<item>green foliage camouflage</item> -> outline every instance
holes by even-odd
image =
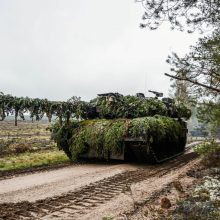
[[[168,110],[166,106],[163,102],[159,100],[154,98],[145,99],[138,97],[129,95],[127,96],[119,96],[117,99],[109,101],[110,100],[106,97],[98,97],[96,101],[97,101],[96,105],[98,109],[101,118],[134,118],[148,116],[153,116],[157,114],[161,115],[165,115],[164,116],[168,114]]]
[[[188,119],[191,115],[191,111],[183,104],[178,104],[170,103],[154,98],[145,98],[129,95],[123,96],[118,93],[116,97],[112,97],[100,96],[89,103],[96,107],[100,118],[114,119],[115,118],[133,118],[150,116],[159,115],[177,118],[184,118]]]
[[[58,123],[54,124],[52,131],[53,133],[53,137],[61,150],[62,148],[72,160],[77,160],[81,154],[86,153],[88,149],[93,149],[97,154],[97,158],[104,154],[112,153],[117,154],[121,154],[121,147],[125,138],[133,138],[142,139],[152,147],[156,149],[160,145],[164,143],[169,143],[175,147],[182,146],[181,144],[182,138],[185,133],[184,127],[180,121],[167,117],[157,115],[153,117],[146,117],[131,119],[99,119],[79,121],[72,121],[71,123],[60,126]],[[161,147],[165,147],[165,145]]]

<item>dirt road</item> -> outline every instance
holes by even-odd
[[[165,163],[153,166],[147,165],[125,164],[114,164],[110,165],[102,164],[89,164],[77,166],[72,166],[51,171],[26,175],[0,181],[0,218],[11,219],[101,219],[104,217],[112,217],[124,215],[131,212],[135,209],[135,205],[143,203],[154,198],[157,194],[178,177],[194,167],[198,163],[198,159],[194,152],[187,151],[186,153],[176,158]]]
[[[81,187],[108,177],[113,176],[117,174],[127,170],[132,169],[132,166],[120,164],[120,165],[87,164],[86,164],[84,165],[74,165],[56,170],[49,171],[26,175],[0,181],[0,191],[1,203],[6,202],[17,202],[26,200],[32,202],[39,199],[43,199],[66,193],[71,190],[73,191]]]

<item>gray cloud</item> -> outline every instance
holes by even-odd
[[[171,30],[165,25],[157,31],[140,30],[139,25],[143,10],[140,4],[135,4],[133,0],[92,0],[58,0],[0,0],[0,91],[19,96],[44,97],[54,100],[65,100],[74,95],[80,96],[84,99],[89,99],[102,92],[115,91],[126,94],[133,94],[146,91],[146,89],[154,89],[168,94],[170,82],[162,73],[169,71],[169,67],[165,62],[168,54],[173,50],[181,54],[187,53],[189,45],[193,44],[197,38],[196,34],[191,35]]]

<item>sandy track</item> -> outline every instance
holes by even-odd
[[[113,176],[124,171],[135,169],[135,166],[123,164],[115,165],[93,164],[86,164],[84,165],[75,165],[50,171],[42,172],[20,176],[0,181],[0,203],[7,202],[12,202],[27,201],[32,202],[36,200],[43,199],[63,194],[71,190],[72,191],[83,186],[87,185],[91,183],[108,177]]]
[[[0,215],[8,219],[92,219],[102,219],[102,217],[111,215],[116,216],[122,213],[128,213],[134,208],[134,204],[141,203],[150,198],[180,175],[187,171],[198,161],[195,154],[191,152],[187,152],[179,157],[165,163],[153,166],[143,166],[123,164],[115,165],[84,165],[76,167],[69,167],[47,172],[33,174],[0,181],[0,192],[1,202],[9,202],[0,204]],[[30,202],[17,202],[26,200]],[[19,203],[10,203],[13,201]]]

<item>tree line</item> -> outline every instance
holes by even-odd
[[[72,116],[78,118],[83,115],[84,110],[86,106],[85,102],[81,101],[79,97],[73,97],[64,102],[65,101],[51,101],[47,99],[32,98],[26,97],[18,97],[7,94],[0,92],[0,120],[3,121],[8,115],[13,115],[15,119],[15,126],[17,126],[18,121],[18,117],[24,120],[28,116],[33,120],[38,120],[42,119],[45,114],[47,118],[50,123],[53,116],[59,118],[60,125],[65,121],[69,121]],[[27,113],[27,116],[24,114]]]

